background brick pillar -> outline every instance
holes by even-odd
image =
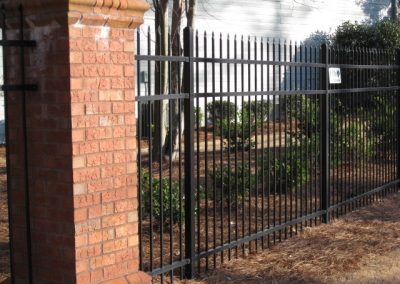
[[[23,3],[25,11],[25,39],[37,40],[38,48],[26,50],[27,83],[38,83],[39,92],[27,93],[26,99],[28,127],[28,151],[32,261],[33,283],[148,283],[151,279],[146,274],[139,272],[136,150],[136,128],[134,96],[134,30],[142,21],[143,14],[149,6],[141,0],[96,1],[92,0],[13,0],[7,3],[7,39],[18,39],[16,6]],[[11,186],[12,259],[16,283],[27,283],[29,277],[24,192],[23,150],[21,112],[22,108],[22,93],[8,93],[10,169]],[[9,83],[18,81],[20,76],[18,50],[5,50]]]

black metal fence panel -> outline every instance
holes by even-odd
[[[33,280],[31,232],[29,187],[28,148],[28,133],[27,129],[26,100],[27,93],[39,90],[37,84],[27,84],[25,76],[26,68],[25,62],[26,56],[26,51],[37,46],[36,40],[26,40],[24,32],[24,22],[25,16],[22,4],[18,8],[19,12],[18,19],[19,39],[11,40],[7,39],[7,11],[3,5],[0,9],[0,18],[1,34],[0,47],[2,48],[4,56],[8,55],[8,49],[15,49],[19,54],[19,82],[17,83],[9,77],[7,58],[3,59],[3,84],[0,85],[0,91],[4,91],[4,106],[5,126],[6,154],[7,182],[7,195],[9,226],[9,247],[11,278],[11,282],[15,283],[15,270],[12,251],[14,239],[12,233],[14,229],[12,219],[12,211],[14,207],[12,199],[12,182],[10,176],[11,167],[10,169],[9,132],[9,122],[8,99],[10,92],[19,92],[22,97],[21,111],[22,121],[22,136],[24,153],[23,154],[25,194],[24,203],[25,210],[24,214],[26,218],[26,234],[27,264],[28,278],[31,284]]]
[[[396,51],[336,48],[327,46],[314,46],[264,39],[194,33],[188,27],[184,32],[182,42],[179,34],[170,34],[165,45],[159,33],[145,32],[146,42],[141,31],[137,33],[137,77],[138,131],[140,268],[159,278],[188,277],[212,269],[233,258],[266,248],[278,242],[298,234],[304,227],[316,225],[372,202],[397,189],[398,177],[398,151],[399,58]],[[330,68],[340,68],[342,84],[330,84],[329,72],[338,70]]]
[[[398,144],[398,127],[397,106],[399,99],[398,87],[399,81],[398,58],[397,51],[362,49],[351,50],[340,48],[331,48],[329,58],[331,65],[342,66],[343,85],[337,86],[330,86],[332,93],[330,99],[330,155],[331,159],[330,184],[330,211],[336,216],[340,215],[381,198],[389,192],[386,188],[391,187],[397,182]]]

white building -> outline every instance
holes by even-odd
[[[327,33],[333,32],[337,26],[346,21],[369,21],[373,22],[386,16],[390,15],[393,0],[198,0],[195,22],[195,26],[200,32],[205,31],[210,31],[234,34],[240,34],[292,40],[304,40],[317,31],[321,31]],[[152,9],[145,14],[145,25],[153,25],[154,21],[154,9]],[[147,0],[151,5],[153,0]]]

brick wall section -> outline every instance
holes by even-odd
[[[26,71],[28,83],[38,83],[39,91],[27,94],[30,203],[33,271],[34,283],[148,283],[152,280],[146,273],[139,272],[138,239],[137,186],[134,85],[134,28],[141,23],[141,16],[148,6],[140,0],[122,0],[121,5],[114,9],[125,9],[120,17],[114,12],[107,16],[106,2],[100,1],[93,6],[86,0],[17,0],[9,2],[8,39],[18,39],[17,21],[12,10],[20,2],[26,6],[25,38],[37,40],[38,48],[26,51]],[[21,114],[22,110],[21,92],[8,93],[10,171],[12,207],[12,227],[14,276],[17,283],[28,283],[26,218],[24,200],[24,168]],[[5,55],[8,65],[9,83],[20,82],[19,50],[6,49]],[[104,8],[100,14],[90,13],[100,7]]]
[[[78,283],[97,283],[101,281],[114,279],[137,271],[139,259],[138,252],[137,177],[136,150],[136,127],[134,95],[134,29],[115,29],[104,27],[93,27],[74,25],[69,28],[70,40],[71,104],[72,126],[75,231],[76,253],[76,266]]]

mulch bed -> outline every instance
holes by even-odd
[[[379,201],[373,205],[365,207],[334,221],[330,224],[305,229],[298,237],[280,243],[265,251],[226,263],[223,267],[207,275],[202,275],[199,279],[190,281],[181,281],[184,283],[400,283],[400,193],[394,193],[390,197]],[[181,280],[175,279],[178,284]]]
[[[356,167],[348,165],[342,170],[332,172],[331,178],[333,179],[332,193],[336,202],[340,202],[341,199],[336,200],[336,196],[335,192],[342,187],[348,190],[344,199],[354,196],[359,192],[366,191],[371,186],[376,187],[387,182],[393,174],[391,170],[387,170],[388,165],[382,164],[374,164],[377,173],[386,172],[387,176],[382,175],[374,177],[370,172],[362,171],[358,171]],[[255,208],[256,201],[253,195],[251,202],[246,201],[244,209],[239,201],[239,219],[237,224],[235,218],[235,206],[231,207],[232,219],[228,221],[228,210],[226,206],[223,211],[224,215],[223,226],[224,232],[223,243],[229,243],[228,231],[230,226],[232,234],[232,240],[235,240],[235,229],[238,225],[239,231],[239,239],[242,235],[242,226],[241,213],[245,211],[245,235],[249,234],[248,227],[249,221],[249,208],[251,209],[252,227],[252,233],[261,230],[262,207],[261,197],[257,199],[258,225],[258,230],[255,229]],[[179,260],[180,254],[179,240],[180,234],[179,226],[175,225],[170,236],[170,228],[164,225],[164,232],[162,236],[163,253],[161,255],[160,245],[160,228],[156,221],[153,226],[153,233],[152,240],[154,245],[153,250],[153,265],[157,268],[160,264],[160,255],[163,256],[163,260],[165,265],[169,264],[170,256],[170,239],[172,236],[173,242],[173,260]],[[213,239],[215,234],[217,242],[217,246],[221,244],[221,202],[217,202],[217,212],[215,221],[216,225],[215,233],[213,229],[214,220],[212,211],[213,207],[212,200],[209,200],[208,209],[208,219],[205,218],[206,204],[203,199],[200,208],[200,243],[197,242],[198,238],[196,238],[196,254],[199,244],[201,248],[201,252],[205,251],[206,243],[206,235],[208,238],[208,248],[210,249],[214,246]],[[278,209],[280,203],[282,208],[281,217],[282,223],[285,218],[285,205],[284,194],[281,198],[270,195],[269,204],[266,195],[264,198],[264,228],[266,228],[268,217],[272,228],[273,222],[274,207],[276,215],[276,224],[279,224],[279,213]],[[320,219],[316,218],[313,222],[305,222],[301,225],[290,227],[280,233],[272,234],[270,238],[272,244],[274,239],[278,242],[285,239],[285,235],[289,236],[293,236],[303,228],[320,224]],[[150,227],[147,218],[143,221],[143,254],[145,258],[145,265],[144,269],[148,269],[150,250],[150,236],[149,231]],[[315,183],[306,185],[303,189],[307,189],[309,193],[307,201],[308,205],[308,213],[314,212],[314,204],[319,204],[319,190],[315,191]],[[305,208],[306,200],[303,192],[303,198],[292,199],[292,203],[288,197],[287,204],[287,208],[293,207],[293,219],[296,206],[297,206],[299,216],[306,215]],[[348,206],[337,209],[336,217],[357,207],[365,205],[372,201],[372,198],[367,198],[360,202],[356,202],[356,206]],[[239,248],[239,257],[247,257],[249,254],[247,243],[244,256]],[[217,267],[220,267],[221,253],[216,254]],[[209,258],[209,265],[211,269],[214,264],[214,259],[212,255]],[[200,264],[202,272],[204,271],[205,261],[203,258]],[[382,194],[373,196],[375,201],[381,200]],[[236,249],[231,249],[232,258],[236,258]],[[374,186],[369,183],[370,178],[379,183]],[[224,251],[224,255],[226,264],[228,257],[228,251]],[[344,172],[345,176],[337,176],[337,172]],[[303,204],[303,214],[301,214],[300,208],[300,204]],[[196,235],[197,236],[198,223],[196,215]],[[257,241],[258,248],[261,248],[261,241]],[[255,242],[252,242],[253,252],[255,247]],[[359,180],[363,180],[363,184],[358,184]],[[268,244],[266,236],[264,244]],[[287,214],[288,221],[291,214]],[[181,250],[184,251],[184,242]],[[208,232],[205,231],[208,225]],[[309,208],[312,203],[313,208]],[[358,179],[354,180],[355,175]],[[167,275],[165,279],[170,278]],[[179,273],[178,269],[175,274]]]

